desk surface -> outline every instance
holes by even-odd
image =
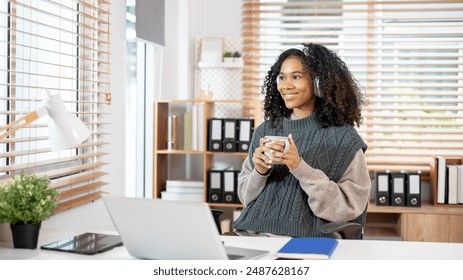
[[[412,242],[398,241],[358,240],[339,240],[339,244],[332,256],[331,259],[336,260],[400,260],[404,259],[419,260],[463,260],[463,243]],[[40,259],[49,260],[58,259],[62,260],[95,259],[115,260],[134,259],[128,252],[124,246],[115,248],[106,252],[90,256],[70,253],[45,250],[38,248],[34,250],[24,249],[13,249],[11,243],[0,242],[0,260],[31,259]],[[266,257],[273,260],[275,254],[288,240],[288,238],[254,237],[243,237],[221,236],[226,246],[244,247],[269,251],[273,253]],[[45,244],[82,233],[82,230],[62,230],[42,229],[39,238],[39,246]],[[103,233],[115,234],[115,232],[111,232],[97,231]]]

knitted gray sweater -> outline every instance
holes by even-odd
[[[265,188],[259,196],[245,207],[239,218],[235,222],[233,227],[237,230],[247,230],[259,232],[265,232],[282,235],[299,236],[326,236],[319,231],[319,227],[327,221],[314,215],[307,203],[308,195],[302,189],[299,182],[285,165],[275,165],[267,179]],[[352,126],[321,128],[318,123],[314,114],[306,118],[297,120],[284,119],[281,128],[272,128],[268,122],[258,126],[254,132],[248,158],[253,168],[252,154],[259,143],[259,139],[267,135],[281,135],[286,136],[292,133],[302,160],[314,168],[322,170],[334,183],[339,180],[359,149],[366,150],[366,145]],[[360,215],[355,221],[363,223],[364,215]]]

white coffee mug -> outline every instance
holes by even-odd
[[[268,145],[272,144],[274,140],[279,141],[284,141],[285,145],[285,147],[283,153],[287,153],[289,149],[290,144],[288,138],[289,137],[283,136],[264,136],[264,138],[273,140],[266,143],[266,145]],[[269,157],[269,158],[273,158],[274,157],[273,154],[271,154],[267,152],[265,152],[265,155]]]

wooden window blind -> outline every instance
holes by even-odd
[[[6,138],[0,141],[0,183],[10,181],[11,177],[22,172],[49,176],[52,187],[60,189],[60,203],[58,212],[98,199],[103,192],[101,187],[107,184],[101,178],[108,174],[100,170],[106,163],[102,160],[105,154],[100,150],[105,143],[101,139],[106,133],[103,115],[101,107],[110,102],[110,65],[109,61],[110,33],[110,0],[11,0],[0,2],[0,126],[3,126],[38,108],[46,97],[41,95],[40,89],[46,89],[52,94],[59,94],[68,110],[82,120],[92,132],[90,138],[83,143],[71,149],[51,153],[48,140],[48,116],[43,117]]]
[[[346,63],[363,88],[370,103],[363,109],[364,123],[358,130],[369,146],[366,156],[370,170],[390,170],[427,171],[433,155],[463,156],[463,1],[435,0],[328,1],[305,1],[243,0],[242,28],[244,65],[243,74],[243,93],[251,98],[259,98],[264,77],[279,53],[293,45],[308,42],[323,44],[337,53]]]

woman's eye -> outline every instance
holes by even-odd
[[[279,75],[278,77],[277,75],[277,80],[280,81],[284,81],[285,80],[285,76],[281,75]]]
[[[297,75],[293,76],[294,81],[295,80],[298,80],[302,78],[301,76]]]

